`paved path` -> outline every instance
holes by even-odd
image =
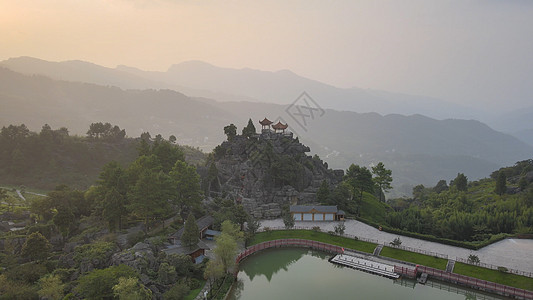
[[[16,192],[20,198],[24,201],[26,201],[26,199],[22,194],[20,190],[16,190]]]
[[[450,261],[449,259],[446,267],[446,271],[451,273],[451,271],[452,273],[455,265],[455,261],[450,259]]]
[[[373,255],[375,256],[379,256],[381,251],[383,247],[382,243],[381,245],[380,243],[379,246],[378,244],[374,250]]]
[[[210,289],[210,286],[209,281],[206,281],[206,282],[203,288],[199,293],[194,300],[201,300],[205,299],[204,294],[204,293]]]
[[[506,239],[483,248],[476,251],[437,243],[409,237],[401,236],[402,246],[406,246],[448,255],[449,259],[455,260],[457,258],[467,259],[470,254],[477,255],[482,263],[491,264],[528,272],[533,270],[533,240],[510,239]],[[361,222],[353,220],[347,220],[345,223],[346,229],[344,233],[364,238],[377,240],[378,242],[387,244],[396,238],[398,235],[380,231],[375,228]],[[320,222],[302,221],[296,223],[296,226],[303,226],[308,227],[319,226],[323,232],[334,231],[334,227],[340,222]],[[284,227],[282,219],[276,219],[274,220],[261,220],[261,227]]]

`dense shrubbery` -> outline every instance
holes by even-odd
[[[426,188],[420,185],[413,189],[413,198],[391,201],[396,210],[387,215],[387,222],[390,227],[385,230],[408,235],[407,231],[423,235],[428,239],[436,237],[445,239],[447,244],[454,244],[450,240],[467,242],[458,244],[471,248],[477,248],[485,244],[501,238],[502,234],[529,233],[533,232],[533,186],[527,178],[533,165],[532,161],[518,162],[514,167],[504,168],[499,171],[511,174],[509,182],[513,193],[499,195],[503,187],[496,188],[497,184],[503,185],[496,180],[499,176],[492,176],[496,179],[485,179],[471,183],[464,188],[456,184],[461,181],[456,178],[448,187],[440,182],[435,188]],[[516,186],[522,180],[522,187]]]
[[[47,189],[51,189],[60,184],[65,184],[79,188],[86,188],[94,182],[102,166],[110,161],[116,161],[123,165],[130,163],[137,157],[138,139],[125,138],[125,131],[108,123],[92,123],[87,137],[69,136],[68,128],[52,129],[48,124],[44,125],[39,133],[30,131],[25,125],[10,125],[1,129],[0,134],[0,181],[16,185],[23,184],[29,186]],[[162,139],[156,140],[147,139],[147,145],[157,143],[152,149],[156,155],[172,153],[168,148],[182,148]],[[196,164],[203,161],[204,155],[198,150],[187,146],[186,151]],[[167,170],[173,166],[163,164],[163,168]],[[182,158],[184,151],[180,151]],[[168,157],[170,161],[174,158]]]
[[[82,245],[75,248],[74,255],[74,260],[79,263],[83,261],[107,260],[116,248],[116,244],[109,242],[93,242],[93,243]]]
[[[113,287],[119,282],[119,278],[138,278],[139,275],[131,268],[125,265],[118,265],[120,266],[115,266],[104,269],[100,269],[94,270],[79,278],[79,283],[76,290],[84,297],[88,299],[102,299],[106,298],[109,299],[113,298]]]

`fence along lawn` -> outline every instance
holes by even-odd
[[[447,264],[447,260],[442,258],[411,252],[400,249],[384,246],[380,254],[382,256],[393,258],[398,260],[405,261],[434,268],[436,269],[445,270]]]
[[[456,262],[453,272],[459,274],[502,284],[523,289],[529,290],[533,290],[533,278],[508,273],[497,270],[494,270],[468,264],[465,264],[460,262]]]
[[[370,242],[358,240],[305,229],[298,229],[296,230],[274,230],[257,233],[253,239],[249,242],[248,246],[268,241],[291,238],[312,240],[353,249],[372,254],[377,244]],[[518,275],[466,264],[457,261],[453,272],[459,274],[506,285],[513,287],[529,290],[533,290],[533,278]],[[380,255],[386,257],[421,265],[445,271],[448,260],[446,259],[395,248],[385,246],[381,251]]]
[[[276,230],[274,231],[269,231],[257,233],[254,238],[250,241],[249,245],[254,245],[262,242],[280,239],[294,238],[301,239],[306,239],[330,244],[352,249],[372,254],[376,246],[376,244],[364,241],[357,240],[339,236],[331,235],[326,233],[306,230]]]

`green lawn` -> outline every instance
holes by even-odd
[[[307,230],[277,230],[275,231],[257,233],[249,244],[252,245],[267,241],[289,238],[297,238],[317,241],[352,249],[372,254],[377,244],[352,239],[338,236],[334,236],[326,233]]]
[[[477,278],[510,286],[528,290],[533,290],[533,278],[512,274],[506,273],[496,270],[489,269],[477,266],[456,262],[453,272],[459,274]]]
[[[326,233],[307,230],[279,230],[275,231],[258,233],[248,245],[252,245],[267,241],[288,238],[297,238],[318,241],[353,249],[368,253],[373,253],[376,244],[332,235]],[[457,262],[454,268],[454,273],[460,274],[510,286],[529,290],[533,290],[533,278],[511,274],[470,265]],[[445,270],[448,260],[431,256],[389,247],[384,246],[379,255],[430,267],[442,270]]]
[[[426,255],[407,251],[395,248],[387,247],[383,247],[383,248],[380,254],[382,256],[388,257],[417,264],[426,266],[442,270],[445,270],[447,263],[447,259],[438,258],[431,256]]]
[[[196,298],[196,297],[203,288],[206,282],[207,281],[203,280],[200,283],[200,287],[196,289],[190,291],[188,295],[183,299],[185,300],[192,300]]]

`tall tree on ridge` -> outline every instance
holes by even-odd
[[[386,169],[383,163],[379,162],[375,167],[372,167],[372,172],[375,176],[373,179],[377,186],[379,187],[380,191],[379,196],[380,194],[380,201],[384,201],[384,199],[382,199],[383,193],[391,189],[392,189],[391,183],[393,179],[391,175],[392,171],[388,169]]]

